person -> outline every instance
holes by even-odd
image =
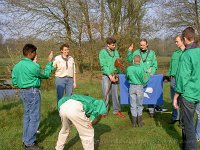
[[[200,72],[200,68],[198,67],[200,64],[200,58],[199,60],[200,52],[200,48],[194,48],[197,43],[193,41],[195,41],[195,30],[191,27],[187,27],[187,28],[183,30],[182,35],[186,49],[182,55],[179,62],[180,66],[178,69],[176,77],[176,92],[174,98],[173,105],[175,109],[179,109],[178,100],[180,104],[181,115],[180,119],[182,128],[182,149],[187,150],[196,150],[197,148],[197,142],[195,132],[194,121],[194,117],[195,109],[200,100],[200,88],[199,90],[200,78],[199,74]]]
[[[50,53],[48,58],[48,62],[44,70],[45,71],[42,71],[39,64],[35,62],[36,60],[36,53],[37,47],[32,44],[26,44],[23,48],[23,56],[25,57],[20,60],[14,67],[12,71],[12,84],[17,87],[20,88],[20,92],[21,98],[23,102],[24,107],[23,124],[23,142],[25,149],[30,150],[34,149],[35,150],[39,150],[42,148],[41,147],[35,144],[37,130],[39,125],[40,119],[40,90],[39,90],[41,83],[41,79],[46,79],[50,77],[51,73],[53,70],[52,62],[53,56],[53,52]]]
[[[150,73],[150,75],[151,75],[155,74],[158,67],[157,62],[156,56],[154,51],[148,48],[148,41],[144,38],[143,37],[140,41],[140,49],[137,49],[133,52],[132,53],[133,49],[133,44],[129,47],[127,55],[127,60],[129,63],[133,63],[133,59],[135,55],[140,55],[141,59],[141,65],[143,66],[144,70]],[[157,106],[157,107],[153,105],[148,105],[149,109],[150,117],[154,117],[155,110],[154,107],[159,108],[157,109],[161,109]]]
[[[126,73],[126,78],[128,81],[130,85],[129,91],[130,101],[130,107],[132,118],[132,127],[136,127],[136,122],[137,122],[139,127],[142,127],[142,118],[143,104],[144,92],[144,88],[143,90],[144,84],[148,83],[147,82],[149,77],[148,78],[149,73],[145,72],[141,65],[140,64],[141,59],[139,55],[135,55],[134,58],[134,63],[133,65],[128,67]]]
[[[172,103],[173,105],[173,100],[175,92],[176,84],[175,80],[176,74],[179,64],[179,60],[182,54],[185,49],[185,44],[184,46],[183,40],[181,35],[177,35],[175,39],[175,43],[179,49],[177,49],[177,50],[173,52],[170,62],[170,66],[168,71],[168,75],[170,78],[170,91]],[[174,109],[174,106],[172,109],[172,116],[170,124],[173,124],[176,123],[178,120],[179,122],[180,114],[179,110]]]
[[[69,45],[67,44],[62,44],[60,48],[61,55],[56,56],[53,62],[53,65],[56,70],[55,73],[56,80],[55,80],[57,95],[57,101],[63,97],[65,92],[67,96],[70,96],[72,94],[73,88],[73,87],[76,88],[76,76],[75,63],[73,57],[69,55]]]
[[[118,98],[118,78],[115,78],[115,74],[118,74],[119,72],[119,68],[115,67],[114,62],[115,64],[116,59],[119,58],[119,54],[117,50],[115,48],[116,39],[112,37],[108,38],[107,37],[106,43],[107,43],[106,47],[101,50],[99,54],[99,60],[101,68],[102,76],[102,84],[103,96],[106,104],[107,110],[108,113],[109,103],[109,99],[110,91],[112,94],[113,112],[113,114],[123,118],[126,116],[120,111],[120,106]],[[104,117],[107,115],[105,114],[102,116]]]
[[[66,96],[62,98],[58,101],[58,108],[62,123],[62,127],[59,133],[57,143],[55,149],[58,150],[63,150],[70,131],[71,124],[74,124],[79,134],[82,144],[84,150],[94,150],[94,128],[91,126],[99,121],[101,115],[105,113],[106,112],[106,108],[105,104],[103,100],[98,100],[92,97],[76,94],[74,94],[70,96]]]

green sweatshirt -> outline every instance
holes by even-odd
[[[22,88],[36,87],[39,88],[41,84],[41,79],[45,79],[49,78],[53,69],[52,62],[48,62],[43,72],[42,69],[41,71],[40,65],[34,62],[28,58],[22,58],[22,60],[17,63],[14,67],[12,73],[12,84],[17,87]]]
[[[181,94],[186,100],[194,103],[200,101],[200,87],[199,89],[200,81],[200,58],[199,60],[200,52],[200,48],[196,48],[192,49],[189,49],[183,52],[182,56],[181,56],[179,65],[178,70],[176,76],[176,92]]]
[[[114,65],[116,59],[119,58],[119,54],[117,50],[116,49],[112,51],[113,50],[106,50],[105,48],[101,50],[99,54],[99,60],[101,68],[102,74],[107,75],[112,75],[114,72],[115,70],[117,74],[118,73],[120,72],[118,67],[117,69]]]
[[[60,106],[68,100],[71,99],[78,101],[79,101],[83,104],[83,108],[85,112],[86,116],[90,116],[90,120],[93,120],[100,115],[101,115],[106,113],[106,109],[105,102],[102,100],[98,100],[92,97],[88,96],[81,95],[77,94],[74,94],[70,96],[66,96],[62,98],[58,101],[58,109],[60,112]]]
[[[149,77],[150,77],[148,73],[146,73],[140,64],[133,64],[133,65],[128,67],[126,71],[126,78],[130,84],[142,85],[146,84],[149,79]]]
[[[180,56],[182,55],[183,51],[179,49],[175,51],[174,51],[172,55],[170,63],[170,67],[168,71],[168,76],[176,76],[177,68],[178,70]]]
[[[154,51],[152,50],[150,50],[149,55],[148,52],[148,50],[144,52],[141,52],[140,54],[140,49],[135,50],[132,54],[132,52],[131,50],[128,50],[127,56],[127,60],[128,62],[132,62],[133,64],[133,59],[135,55],[139,55],[141,58],[141,65],[143,65],[143,67],[144,67],[146,71],[150,68],[152,68],[150,75],[151,74],[155,74],[158,67],[157,62],[156,56]],[[147,53],[148,55],[148,56],[147,58]],[[146,58],[146,62],[145,60]]]

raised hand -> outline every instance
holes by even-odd
[[[132,51],[134,47],[133,42],[128,49],[129,50],[131,50]]]
[[[34,62],[36,63],[37,61],[37,55],[36,55],[33,61]]]
[[[48,57],[48,61],[52,61],[53,59],[53,51],[51,51]]]

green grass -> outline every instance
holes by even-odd
[[[102,150],[158,150],[176,150],[180,149],[181,141],[181,130],[177,124],[173,125],[168,124],[171,118],[171,110],[172,106],[170,98],[169,83],[164,83],[164,103],[163,107],[168,109],[168,112],[160,113],[156,113],[155,118],[150,118],[146,109],[144,109],[143,118],[143,122],[146,124],[141,128],[131,128],[131,125],[129,115],[129,105],[122,105],[121,107],[123,112],[126,116],[126,119],[119,118],[113,115],[112,114],[112,106],[107,118],[102,119],[97,125],[94,125],[95,131],[95,149]],[[45,80],[43,82],[41,104],[41,120],[39,129],[41,133],[37,135],[37,140],[40,145],[44,146],[44,150],[51,150],[55,147],[57,139],[58,134],[61,127],[61,124],[58,112],[56,106],[56,94],[54,84],[54,80],[49,81]],[[0,101],[0,134],[1,132],[0,141],[0,149],[5,150],[19,150],[23,149],[22,144],[22,129],[23,107],[23,103],[18,99],[9,100],[4,101]],[[92,81],[89,74],[85,73],[78,76],[78,83],[77,87],[73,92],[83,94],[88,94],[95,97],[100,99],[102,98],[101,91],[101,82],[98,73],[94,75]],[[75,128],[72,128],[71,132],[69,136],[68,142],[65,147],[65,150],[81,150],[82,146],[79,137]],[[169,62],[169,58],[159,58],[158,62],[159,61],[165,62],[167,64]],[[167,72],[166,68],[160,68],[157,73]],[[48,88],[43,87],[48,86]],[[43,90],[44,89],[49,89],[47,90]]]
[[[143,117],[144,127],[140,128],[131,128],[130,120],[128,115],[129,113],[129,105],[122,105],[122,110],[126,117],[125,119],[119,118],[113,115],[112,114],[112,106],[108,116],[100,121],[97,125],[94,126],[95,130],[95,149],[102,150],[119,150],[128,149],[142,150],[140,149],[149,150],[175,150],[180,149],[181,139],[181,130],[177,124],[173,125],[169,125],[168,122],[170,121],[171,113],[171,101],[169,98],[169,83],[164,83],[164,107],[169,109],[169,111],[164,113],[157,113],[154,119],[148,116],[148,112],[144,109]],[[16,150],[22,150],[22,127],[23,107],[22,102],[17,99],[14,100],[0,101],[0,134],[1,132],[0,141],[0,149],[5,150],[12,150],[13,148]],[[47,150],[51,150],[55,147],[57,139],[58,134],[61,127],[60,119],[56,107],[56,94],[53,87],[48,91],[42,91],[41,114],[41,120],[39,129],[41,133],[37,137],[37,141]],[[88,94],[101,99],[101,82],[96,79],[91,81],[85,77],[79,77],[77,89],[76,87],[75,92],[76,93]],[[65,149],[74,150],[78,150],[82,149],[82,146],[79,137],[75,128],[72,128],[71,132],[69,136],[68,142],[65,147]]]

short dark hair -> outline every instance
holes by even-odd
[[[143,38],[139,41],[142,42],[142,41],[147,43],[145,44],[149,44],[148,43],[147,39]]]
[[[186,28],[182,31],[182,35],[183,39],[184,37],[190,41],[194,40],[195,38],[195,31],[192,27],[188,27]]]
[[[106,43],[109,44],[115,44],[116,43],[116,39],[112,37],[110,37],[106,39]]]
[[[26,44],[23,48],[23,55],[26,56],[30,53],[32,53],[36,51],[37,49],[37,47],[35,45],[31,44]]]
[[[65,47],[69,48],[69,44],[67,43],[63,44],[60,46],[60,51],[63,50],[64,46]]]

